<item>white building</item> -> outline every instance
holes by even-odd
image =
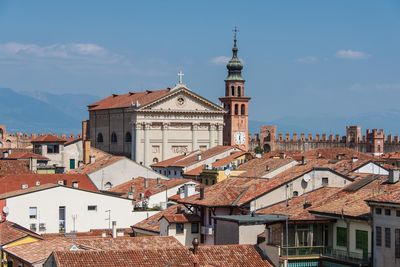
[[[0,194],[0,203],[1,208],[6,207],[9,211],[7,219],[40,234],[45,233],[68,233],[74,231],[84,232],[94,229],[108,229],[115,220],[118,228],[127,228],[134,223],[138,222],[156,213],[155,211],[148,211],[134,212],[132,201],[129,199],[76,188],[63,186],[56,184],[44,184],[26,189]]]
[[[93,146],[100,149],[114,154],[130,156],[137,162],[146,166],[181,154],[199,149],[205,150],[214,146],[223,144],[224,109],[218,105],[213,103],[192,91],[180,82],[175,88],[169,88],[162,90],[135,92],[119,95],[115,94],[88,106],[90,122],[90,136]]]

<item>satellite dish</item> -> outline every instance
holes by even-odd
[[[305,174],[303,178],[304,182],[308,183],[311,179],[311,176],[309,174]]]
[[[4,209],[2,210],[5,216],[7,216],[9,213],[9,208],[6,206],[2,208]]]
[[[231,170],[230,169],[226,169],[224,172],[225,176],[230,176],[231,172]]]

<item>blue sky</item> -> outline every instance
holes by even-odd
[[[162,88],[175,85],[177,78],[176,74],[181,68],[185,74],[184,80],[189,87],[214,101],[223,94],[224,80],[226,74],[225,59],[231,55],[232,37],[232,27],[238,26],[239,56],[243,59],[245,66],[243,74],[246,80],[246,94],[252,97],[250,115],[253,120],[268,121],[287,116],[309,117],[314,116],[344,116],[379,111],[398,110],[398,100],[400,96],[400,1],[394,1],[172,1],[14,1],[0,0],[0,86],[27,91],[48,91],[56,93],[84,93],[103,96],[116,92]]]

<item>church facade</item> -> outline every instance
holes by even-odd
[[[242,65],[237,56],[236,35],[235,35],[232,59],[227,63],[228,75],[225,81],[225,96],[220,99],[222,105],[215,104],[196,93],[183,84],[181,75],[177,85],[173,88],[168,88],[160,90],[148,90],[140,92],[131,92],[119,95],[114,94],[88,106],[89,116],[89,131],[88,135],[94,147],[113,154],[127,156],[139,163],[147,166],[195,150],[206,150],[217,145],[238,146],[244,150],[248,150],[248,106],[249,98],[244,96],[244,80],[241,75]]]

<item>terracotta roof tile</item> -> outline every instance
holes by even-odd
[[[61,138],[55,135],[51,134],[44,134],[46,135],[41,135],[35,138],[30,142],[35,143],[53,143],[51,142],[60,143],[65,143],[67,140],[65,138]]]
[[[30,152],[13,152],[6,158],[2,158],[5,159],[9,159],[7,160],[16,159],[28,159],[32,158],[40,160],[48,160],[50,159],[39,154],[37,154]]]
[[[107,191],[117,193],[122,196],[127,197],[129,192],[131,192],[131,188],[134,187],[135,191],[133,195],[133,200],[140,200],[140,193],[144,193],[146,197],[148,197],[157,193],[165,191],[166,187],[169,189],[189,182],[196,183],[196,182],[190,179],[177,178],[169,179],[170,180],[162,179],[146,179],[147,187],[145,189],[145,178],[139,177],[131,180],[122,184],[116,186]]]
[[[180,213],[175,213],[175,214],[168,215],[170,214],[165,214],[160,218],[164,218],[170,223],[183,223],[196,222],[200,222],[200,218],[199,216],[194,214]]]
[[[227,266],[232,267],[261,267],[263,266],[268,267],[272,267],[273,265],[263,258],[257,250],[256,245],[200,245],[197,252],[196,256],[201,266],[216,266],[223,267]]]
[[[92,156],[96,159],[94,163],[84,164],[80,166],[76,169],[70,171],[69,173],[76,173],[89,174],[99,170],[116,162],[120,160],[126,158],[122,156],[116,156],[105,152],[100,150],[93,147],[91,147],[90,150],[90,156]]]
[[[59,181],[66,181],[66,186],[71,187],[73,182],[78,182],[79,189],[89,190],[97,192],[98,191],[96,187],[87,175],[83,174],[11,174],[0,177],[0,194],[21,190],[23,184],[27,184],[28,188],[33,188],[39,185],[52,184],[58,184]]]
[[[30,170],[29,162],[25,160],[0,160],[0,179],[2,175],[17,174],[28,174],[32,173]]]
[[[399,190],[394,191],[390,193],[383,193],[379,195],[372,197],[366,200],[368,202],[376,202],[390,204],[394,204],[399,205],[400,203],[400,187]]]
[[[42,239],[43,238],[39,235],[15,223],[8,221],[2,221],[4,222],[0,222],[0,246],[3,246],[7,244],[28,236],[31,236],[38,239]]]
[[[239,175],[239,176],[244,177],[261,177],[267,174],[268,173],[273,171],[294,161],[293,159],[289,158],[282,159],[278,158],[255,158],[241,165],[236,169],[244,172]]]
[[[101,100],[89,105],[88,107],[90,111],[106,109],[123,108],[130,107],[137,102],[142,106],[154,101],[166,95],[170,92],[170,88],[166,88],[166,89],[150,91],[149,90],[140,92],[130,92],[126,94],[122,94],[120,95],[114,94]]]

